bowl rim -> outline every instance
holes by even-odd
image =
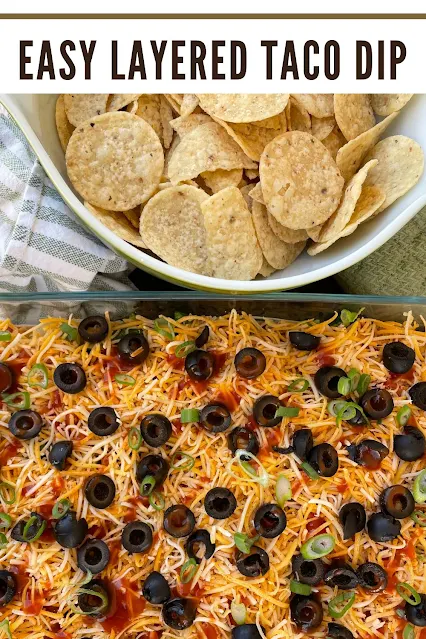
[[[358,249],[332,263],[323,266],[316,270],[287,277],[247,281],[222,279],[198,274],[175,267],[145,253],[117,236],[90,213],[67,184],[18,105],[14,101],[13,94],[0,94],[0,102],[20,129],[58,193],[67,205],[90,231],[119,255],[135,266],[152,275],[182,287],[195,289],[213,293],[245,295],[268,293],[289,290],[315,282],[334,275],[354,265],[375,251],[407,224],[426,203],[426,193],[420,196],[385,227]]]

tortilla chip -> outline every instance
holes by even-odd
[[[264,120],[282,112],[285,108],[289,98],[289,94],[198,94],[198,96],[201,108],[210,115],[227,122],[236,123],[249,123]]]
[[[173,118],[173,114],[172,109],[170,105],[164,96],[160,96],[160,102],[159,111],[162,130],[162,139],[164,148],[167,149],[169,148],[172,142],[173,136],[173,130],[170,123]]]
[[[131,209],[127,211],[123,211],[123,214],[128,220],[132,225],[135,228],[139,231],[140,221],[141,208],[142,207],[138,206],[133,209]]]
[[[283,124],[283,120],[282,116],[284,112],[273,116],[272,116],[263,120],[251,122],[252,125],[261,127],[266,128],[271,128],[277,130],[282,129]]]
[[[280,224],[268,211],[268,222],[271,229],[274,234],[283,242],[290,244],[296,244],[300,242],[306,241],[309,237],[305,229],[297,230],[293,230]]]
[[[357,226],[378,213],[379,209],[385,200],[386,196],[385,192],[377,186],[370,186],[364,184],[359,198],[356,205],[355,210],[350,220],[350,224],[356,224]]]
[[[261,248],[264,257],[271,266],[276,269],[283,269],[292,263],[303,250],[306,243],[305,241],[294,244],[288,244],[280,240],[273,231],[268,222],[268,215],[266,207],[253,200],[252,211],[252,216],[257,238]]]
[[[176,131],[178,135],[182,138],[188,133],[192,131],[199,126],[206,123],[213,122],[209,115],[204,114],[200,114],[192,114],[186,117],[187,118],[179,117],[171,120],[170,124],[172,128]]]
[[[259,169],[263,198],[270,213],[283,225],[295,230],[313,227],[326,221],[336,209],[339,203],[344,183],[343,178],[330,154],[321,142],[308,133],[293,131],[284,134],[276,138],[265,148],[260,161]]]
[[[56,102],[56,108],[55,113],[57,133],[63,150],[65,152],[72,134],[75,128],[68,120],[65,109],[64,102],[64,95],[59,95]]]
[[[291,97],[287,105],[286,110],[287,127],[288,131],[302,131],[310,133],[312,128],[311,121],[311,116],[304,106],[295,100],[294,97]]]
[[[184,94],[182,102],[180,106],[180,112],[182,117],[186,117],[191,114],[197,107],[199,103],[198,97],[194,94]]]
[[[262,153],[266,145],[280,133],[280,132],[272,128],[265,128],[254,125],[250,123],[242,124],[230,124],[215,117],[212,118],[220,124],[235,141],[249,158],[258,163]]]
[[[322,231],[322,229],[324,225],[320,225],[316,226],[306,230],[307,234],[308,234],[309,238],[315,242],[317,242],[319,238]]]
[[[392,204],[395,200],[402,196],[418,182],[424,170],[424,156],[423,151],[419,144],[406,136],[397,135],[386,138],[375,145],[366,158],[366,163],[376,158],[379,162],[370,172],[366,181],[366,185],[377,186],[385,193],[386,197],[378,212],[382,211]]]
[[[318,140],[322,141],[330,135],[336,125],[336,121],[334,116],[327,117],[323,118],[316,118],[315,116],[311,116],[312,133]]]
[[[275,269],[269,264],[268,263],[264,256],[261,268],[259,270],[259,275],[260,275],[264,277],[268,277],[273,273],[274,273],[276,269]]]
[[[264,205],[265,204],[262,191],[261,184],[259,181],[256,185],[249,190],[249,196],[254,200]]]
[[[90,119],[98,115],[104,114],[106,112],[107,102],[109,94],[76,94],[72,95],[64,95],[64,104],[67,117],[70,123],[76,127]]]
[[[244,173],[248,180],[252,180],[251,181],[259,179],[259,174],[258,169],[246,169],[245,168]]]
[[[122,212],[106,210],[92,205],[85,200],[84,206],[100,221],[120,238],[140,248],[146,249],[147,247],[145,243],[142,239],[138,231],[135,229]]]
[[[235,169],[227,171],[220,169],[212,172],[204,172],[200,174],[207,186],[214,194],[229,186],[238,186],[242,178],[242,169]]]
[[[366,131],[340,148],[336,157],[336,162],[345,180],[348,181],[358,170],[367,154],[376,144],[382,134],[397,116],[397,112],[390,115],[382,121],[377,124],[372,128]]]
[[[371,99],[372,106],[376,114],[382,116],[386,116],[402,109],[408,102],[412,98],[413,94],[372,94]]]
[[[318,118],[330,117],[330,116],[334,115],[334,103],[332,94],[291,94],[308,112],[310,114]]]
[[[307,252],[310,256],[314,256],[326,250],[332,246],[336,242],[340,239],[349,235],[356,229],[345,228],[340,235],[332,239],[327,242],[320,242],[312,244],[307,250]]]
[[[107,111],[110,112],[117,111],[121,109],[139,98],[140,94],[110,94],[107,106]]]
[[[75,130],[69,142],[66,154],[66,160],[68,175],[75,189],[91,204],[107,210],[120,211],[132,209],[150,198],[157,189],[163,172],[164,162],[163,150],[159,139],[152,128],[142,118],[122,111],[99,115],[86,122]]]
[[[338,125],[346,140],[352,140],[375,126],[376,122],[369,95],[363,94],[334,94],[334,100],[335,118]]]
[[[325,146],[335,161],[339,149],[343,147],[347,142],[340,130],[336,125],[332,131],[327,137],[322,140],[323,145]]]
[[[227,187],[201,204],[202,208],[207,237],[207,245],[213,276],[226,279],[251,280],[257,275],[262,265],[262,252],[258,243],[250,212],[242,194],[237,187]]]
[[[183,137],[170,158],[168,168],[168,176],[174,184],[196,177],[205,171],[215,171],[219,169],[229,170],[239,168],[257,168],[256,164],[245,155],[239,147],[219,124],[215,122],[210,122],[197,127]]]
[[[191,186],[181,185],[167,188],[154,195],[145,206],[142,211],[140,221],[140,232],[150,250],[171,265],[189,271],[206,275],[211,275],[208,259],[208,253],[206,245],[206,236],[201,205],[210,198],[202,190]]]
[[[169,94],[164,94],[164,98],[168,101],[173,110],[179,115],[180,115],[180,102],[177,101],[173,95]]]
[[[160,95],[152,95],[144,94],[139,96],[136,103],[137,107],[134,114],[145,120],[154,130],[158,136],[162,141],[162,126],[160,114]],[[133,113],[133,103],[127,106],[127,112]]]

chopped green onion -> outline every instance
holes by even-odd
[[[292,593],[307,596],[311,594],[312,590],[311,586],[307,584],[302,583],[296,580],[292,579],[290,582],[290,590]]]
[[[371,380],[371,376],[367,374],[361,374],[357,387],[357,391],[360,396],[362,396],[367,390]]]
[[[340,318],[344,326],[347,327],[354,322],[365,309],[361,308],[358,312],[352,312],[347,309],[343,309],[340,314]]]
[[[174,317],[175,321],[178,321],[187,315],[188,314],[179,311],[175,311],[174,313]]]
[[[405,619],[405,610],[401,608],[397,608],[396,611],[395,610],[397,616],[402,619]]]
[[[181,583],[185,584],[190,582],[194,577],[197,570],[197,563],[195,559],[191,558],[182,565],[180,572],[180,579]]]
[[[290,383],[287,389],[287,391],[300,393],[306,391],[310,384],[309,381],[303,378],[297,378]]]
[[[341,592],[329,602],[328,606],[328,610],[331,617],[335,619],[341,619],[349,610],[353,605],[355,601],[355,592]]]
[[[6,536],[5,534],[0,532],[0,549],[4,549],[7,545],[8,541]]]
[[[336,418],[336,425],[339,426],[342,420],[347,421],[354,418],[357,411],[360,412],[367,422],[368,422],[367,416],[365,414],[362,408],[357,403],[353,402],[345,402],[338,412]]]
[[[351,390],[351,380],[346,377],[342,377],[338,379],[337,389],[340,394],[345,396],[349,394]]]
[[[188,470],[192,469],[195,463],[195,459],[190,455],[186,453],[180,451],[176,451],[173,455],[171,459],[171,466],[170,464],[171,469],[182,470]]]
[[[315,469],[306,461],[301,464],[301,467],[310,478],[311,479],[315,480],[319,479],[319,475]]]
[[[71,502],[67,499],[62,499],[58,501],[57,501],[53,507],[52,510],[52,517],[55,519],[60,519],[65,516],[65,515],[69,510],[71,506]]]
[[[12,338],[12,336],[10,332],[8,331],[2,331],[4,330],[0,331],[0,342],[10,342]]]
[[[7,638],[8,639],[13,639],[12,636],[10,629],[9,621],[6,619],[0,623],[0,631],[4,632]]]
[[[406,625],[404,628],[402,636],[403,639],[414,639],[415,635],[415,633],[413,625],[409,624],[406,624]]]
[[[0,482],[0,495],[3,500],[7,505],[11,505],[15,503],[16,499],[16,491],[14,486],[6,482]],[[10,492],[10,497],[8,497],[8,492]]]
[[[311,538],[304,543],[301,548],[301,553],[304,559],[309,560],[319,559],[331,553],[335,546],[335,538],[330,534],[320,534]]]
[[[355,391],[357,388],[360,378],[360,373],[357,368],[354,368],[350,369],[347,375],[351,383],[351,391]]]
[[[11,408],[19,410],[28,409],[31,404],[30,394],[26,391],[22,391],[24,392],[19,392],[8,395],[1,395],[2,400],[5,404]]]
[[[196,347],[195,342],[191,340],[192,341],[186,341],[181,344],[177,345],[175,349],[175,356],[178,358],[184,358],[190,353],[196,349]]]
[[[141,433],[139,429],[135,427],[133,427],[129,430],[128,437],[128,443],[130,448],[134,450],[138,450],[140,447],[142,443],[143,439]]]
[[[411,414],[411,410],[410,406],[406,405],[401,407],[400,407],[397,413],[396,418],[398,425],[402,427],[406,426],[410,418]]]
[[[80,587],[84,586],[90,583],[93,578],[93,575],[91,571],[89,570],[88,570],[85,575],[85,576],[83,580],[79,585],[80,585]]]
[[[328,411],[333,417],[337,417],[338,412],[345,406],[346,402],[345,400],[341,399],[335,399],[328,403]]]
[[[134,386],[136,382],[135,378],[127,374],[116,374],[114,377],[115,381],[120,384],[124,386]]]
[[[160,511],[164,509],[165,505],[165,501],[163,496],[157,491],[153,491],[150,495],[149,493],[148,499],[150,504],[156,511]]]
[[[421,603],[421,598],[418,592],[409,584],[405,582],[397,583],[396,589],[399,595],[410,605],[415,606]]]
[[[280,474],[277,479],[275,490],[275,495],[278,505],[282,508],[286,501],[290,500],[292,497],[292,488],[290,482],[284,474]]]
[[[86,594],[90,596],[95,597],[101,600],[101,605],[93,609],[89,612],[85,612],[81,611],[80,613],[85,615],[89,614],[93,616],[93,615],[97,615],[101,613],[105,610],[108,605],[108,598],[106,594],[100,591],[89,589],[82,588],[79,590],[79,594]]]
[[[238,463],[247,476],[249,476],[251,480],[260,484],[265,487],[269,484],[269,476],[261,463],[257,458],[257,457],[250,452],[246,450],[238,449],[235,454],[235,459],[236,457]],[[256,463],[258,467],[258,472],[252,467],[247,459],[243,460],[240,458],[243,456]],[[233,460],[231,460],[232,465]]]
[[[416,503],[426,503],[426,468],[417,475],[414,481],[413,490],[413,495]]]
[[[34,523],[38,521],[38,518],[35,516],[31,516],[25,525],[22,534],[23,539],[27,542],[32,542],[38,540],[44,531],[46,527],[46,522],[44,519],[41,523],[35,534],[31,537],[28,537],[29,530]]]
[[[239,603],[232,601],[230,606],[231,614],[236,624],[239,625],[245,624],[247,616],[247,611],[246,607],[243,603]]]
[[[6,513],[1,512],[0,515],[0,528],[7,529],[9,528],[12,522],[12,519],[10,515]]]
[[[198,422],[200,418],[200,413],[198,409],[190,408],[186,409],[182,409],[181,414],[181,422],[182,424],[187,423]]]
[[[144,477],[140,485],[140,494],[143,496],[147,496],[151,494],[153,492],[156,482],[153,476],[149,476]]]
[[[296,417],[299,415],[300,409],[301,408],[295,407],[279,407],[275,413],[275,417]]]
[[[236,533],[234,533],[234,542],[237,548],[242,552],[246,554],[250,553],[251,547],[258,541],[259,537],[258,535],[251,539],[247,534],[239,532]]]
[[[46,366],[42,363],[36,363],[31,369],[28,374],[27,378],[27,382],[29,386],[34,387],[40,387],[44,389],[48,388],[48,370]]]
[[[161,317],[156,319],[154,323],[154,330],[167,339],[171,341],[175,338],[174,330],[171,324],[166,318]]]
[[[422,527],[426,527],[426,513],[418,510],[416,510],[411,514],[411,518],[418,526]]]
[[[67,335],[67,339],[70,341],[78,341],[79,339],[78,329],[71,326],[67,323],[62,323],[60,326],[60,330]]]

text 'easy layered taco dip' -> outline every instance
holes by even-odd
[[[426,398],[425,333],[409,313],[404,324],[367,319],[349,312],[298,323],[232,313],[218,318],[177,314],[152,321],[136,315],[120,321],[110,321],[108,314],[83,320],[46,318],[37,326],[19,327],[6,320],[0,322],[0,427],[0,636],[39,639],[158,639],[162,637],[265,639],[316,637],[379,639],[422,637],[426,621],[426,479],[425,460]]]

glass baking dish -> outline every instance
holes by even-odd
[[[154,318],[161,314],[170,316],[177,311],[199,315],[220,315],[228,312],[233,308],[258,316],[265,316],[299,321],[345,308],[352,311],[357,311],[363,307],[363,315],[382,320],[404,321],[404,314],[411,310],[415,318],[421,322],[421,316],[426,317],[426,297],[397,297],[333,295],[295,293],[278,293],[250,296],[240,296],[216,295],[199,292],[111,292],[89,293],[46,293],[0,294],[0,318],[10,318],[15,324],[34,324],[42,317],[50,316],[59,317],[71,315],[77,318],[82,318],[88,315],[103,313],[108,310],[112,319],[119,319],[135,312],[149,318]]]

